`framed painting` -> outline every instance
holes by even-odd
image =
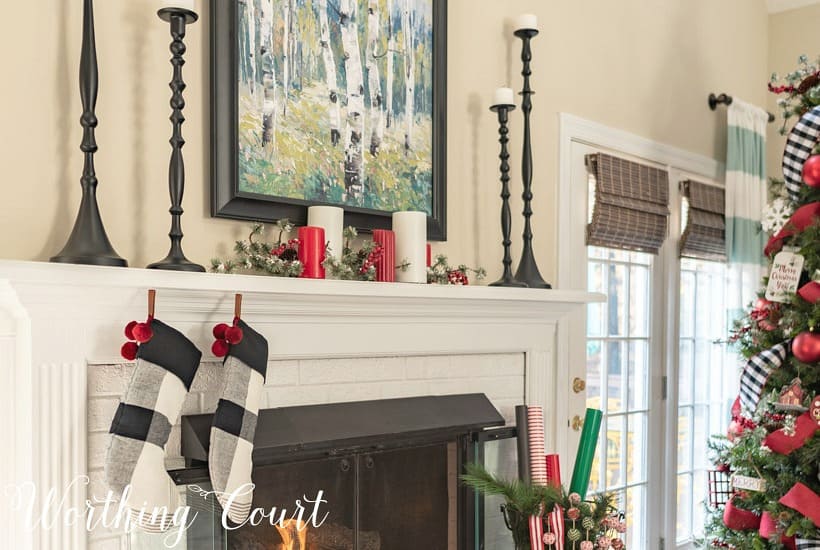
[[[211,0],[210,5],[211,64],[212,216],[270,222],[285,217],[304,225],[308,206],[318,204],[336,205],[345,208],[345,223],[361,229],[390,228],[392,211],[420,210],[428,213],[428,239],[446,240],[446,0]]]

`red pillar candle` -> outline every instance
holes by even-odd
[[[303,265],[302,278],[325,279],[325,270],[322,264],[325,258],[325,236],[324,229],[320,227],[310,226],[298,227],[298,238],[299,242],[298,251],[298,259]]]
[[[426,263],[427,267],[431,267],[432,265],[432,253],[431,244],[427,242],[426,247]]]
[[[376,280],[382,282],[395,282],[395,268],[396,264],[395,257],[395,246],[396,248],[395,234],[392,230],[376,229],[373,232],[373,241],[382,247],[382,254],[381,258],[376,264]]]

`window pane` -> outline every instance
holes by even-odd
[[[649,370],[648,341],[641,340],[629,342],[629,374],[628,387],[629,399],[628,404],[629,410],[644,409],[648,407],[648,390]]]
[[[591,408],[602,409],[602,396],[601,392],[603,384],[604,376],[602,370],[603,358],[603,343],[599,340],[587,340],[587,359],[586,363],[587,383],[586,389],[587,407]]]
[[[693,455],[695,463],[693,468],[707,468],[709,463],[707,449],[707,442],[710,435],[708,421],[708,406],[694,406],[694,421],[692,434],[693,440]]]
[[[690,340],[681,340],[679,344],[679,383],[678,388],[679,400],[679,404],[684,405],[692,403],[693,397],[693,364],[694,360],[693,351],[693,342]]]
[[[682,272],[680,277],[681,281],[680,285],[680,334],[681,338],[694,336],[694,311],[695,289],[695,274],[692,272]]]
[[[646,523],[646,486],[636,486],[627,490],[627,496],[626,519],[627,523],[626,544],[626,548],[648,548],[645,538],[645,530],[643,527]]]
[[[607,476],[606,487],[624,486],[624,475],[622,464],[625,458],[624,451],[625,450],[624,443],[625,430],[624,423],[625,417],[621,416],[607,418],[606,428],[607,440],[606,446],[607,466]]]
[[[689,470],[692,468],[691,461],[691,445],[692,423],[692,409],[689,407],[680,407],[678,415],[678,472]]]
[[[712,343],[707,340],[698,340],[695,344],[695,361],[694,366],[695,374],[693,390],[694,390],[694,403],[708,403],[709,399],[709,386],[712,377],[711,374],[718,369],[710,368],[711,349]]]
[[[692,533],[696,536],[702,536],[703,530],[705,519],[705,503],[708,490],[705,470],[697,470],[693,476],[693,490],[692,488],[693,502]]]
[[[646,291],[649,287],[649,268],[642,266],[631,266],[630,271],[629,335],[637,337],[648,337],[649,319],[649,298]]]
[[[607,331],[610,336],[626,336],[626,332],[629,296],[628,293],[628,269],[622,265],[608,265],[607,270],[608,276],[606,292],[608,297],[607,306]]]
[[[647,417],[646,413],[637,413],[628,415],[627,456],[627,484],[634,484],[646,481],[647,447],[648,442],[647,425]]]
[[[679,541],[688,540],[692,531],[691,526],[692,496],[691,492],[692,486],[692,481],[691,474],[682,474],[678,476],[677,490],[678,494],[677,503],[677,538]]]
[[[606,343],[607,357],[607,412],[612,413],[623,411],[626,405],[626,387],[625,366],[627,362],[628,348],[626,342],[620,341],[611,341]]]

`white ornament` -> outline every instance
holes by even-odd
[[[790,202],[783,198],[776,198],[766,206],[763,212],[763,217],[761,221],[762,229],[768,233],[774,234],[780,231],[790,218],[793,212],[793,208]]]

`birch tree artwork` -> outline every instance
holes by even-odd
[[[378,211],[432,210],[433,48],[433,0],[237,0],[237,5],[239,191],[313,203],[346,205]]]

